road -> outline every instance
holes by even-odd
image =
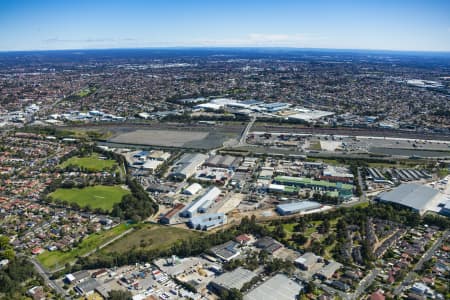
[[[414,280],[416,276],[416,272],[420,270],[425,262],[432,258],[432,257],[437,249],[441,246],[442,242],[449,236],[450,231],[448,230],[443,233],[443,234],[439,239],[434,242],[434,243],[425,253],[410,272],[406,275],[403,281],[394,291],[394,295],[396,296],[401,294],[406,287],[413,283]]]
[[[66,294],[65,290],[61,287],[54,281],[49,278],[49,275],[42,265],[37,261],[33,258],[29,258],[29,260],[35,267],[35,268],[39,274],[44,280],[45,284],[51,288],[58,294],[62,296],[65,296],[66,299],[70,299],[70,297],[67,297]]]
[[[380,269],[376,268],[372,270],[371,270],[369,274],[368,274],[360,281],[358,286],[353,294],[351,294],[350,299],[359,299],[360,295],[365,292],[365,291],[372,283],[376,278],[381,271]]]
[[[246,142],[247,136],[251,128],[256,120],[256,118],[254,115],[247,125],[243,131],[239,140],[239,144],[237,145],[242,146],[246,144]]]

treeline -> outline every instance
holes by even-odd
[[[119,266],[141,262],[148,262],[160,257],[167,257],[173,255],[183,257],[199,255],[208,251],[213,246],[224,243],[243,233],[252,234],[258,237],[271,236],[286,245],[291,246],[281,225],[297,223],[295,231],[300,233],[294,235],[300,244],[306,242],[301,237],[302,227],[306,228],[307,224],[312,221],[326,221],[320,230],[324,233],[330,230],[329,220],[340,218],[336,234],[330,234],[330,239],[323,244],[315,243],[311,246],[315,252],[321,253],[328,244],[332,244],[335,239],[344,239],[344,228],[348,225],[353,224],[363,226],[369,217],[393,221],[409,226],[416,226],[422,223],[438,226],[442,229],[450,227],[445,218],[427,216],[423,219],[416,213],[406,209],[401,209],[385,204],[370,204],[366,207],[358,207],[342,208],[332,211],[276,220],[266,224],[258,224],[254,216],[252,218],[244,217],[239,225],[233,226],[225,230],[184,240],[174,244],[170,248],[149,250],[135,249],[122,253],[113,252],[106,254],[99,253],[89,257],[80,258],[72,271],[84,269]],[[277,261],[272,270],[277,269],[279,265]],[[267,225],[276,226],[271,231]],[[72,270],[64,270],[67,272]]]
[[[1,299],[22,299],[25,295],[28,287],[39,285],[43,285],[42,279],[38,275],[35,271],[33,266],[26,258],[20,257],[22,258],[16,258],[11,260],[8,265],[0,270],[0,293],[4,294],[0,298]]]
[[[158,204],[154,200],[150,198],[148,194],[143,188],[135,179],[130,176],[126,176],[126,183],[130,190],[132,194],[125,195],[120,203],[116,203],[113,207],[112,216],[118,217],[122,219],[129,219],[135,222],[139,222],[144,220],[150,216],[157,213],[159,208]]]

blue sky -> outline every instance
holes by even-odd
[[[73,49],[139,47],[210,46],[260,46],[314,48],[369,49],[435,51],[450,51],[450,0],[309,0],[225,0],[145,0],[0,0],[0,50]]]

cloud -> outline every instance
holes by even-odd
[[[119,39],[113,38],[97,38],[75,39],[65,39],[55,38],[52,38],[44,40],[45,43],[54,44],[58,44],[83,43],[91,44],[106,43],[112,43],[129,42],[133,42],[137,41],[136,39],[132,38],[117,38]]]

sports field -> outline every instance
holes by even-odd
[[[100,155],[98,153],[94,153],[87,157],[72,157],[60,164],[60,167],[64,168],[70,165],[73,165],[84,168],[88,170],[93,172],[102,171],[106,169],[111,169],[118,165],[115,160],[105,159],[99,159]]]
[[[60,251],[46,251],[38,256],[37,259],[41,264],[50,270],[60,267],[63,267],[66,263],[70,263],[76,260],[77,257],[81,256],[86,255],[90,252],[93,251],[110,240],[118,236],[123,233],[127,230],[131,228],[131,226],[127,224],[120,224],[110,230],[92,234],[82,240],[78,247],[66,252]]]
[[[85,207],[89,205],[92,209],[99,208],[110,211],[115,203],[119,203],[124,195],[130,194],[130,191],[125,189],[120,186],[110,186],[99,185],[95,186],[80,188],[73,188],[69,189],[63,188],[59,188],[49,195],[55,200],[57,199],[71,203],[75,202],[81,207]]]

